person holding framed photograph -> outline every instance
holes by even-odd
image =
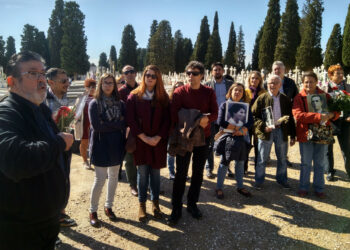
[[[228,168],[231,161],[235,161],[235,175],[237,183],[237,191],[241,194],[247,197],[251,197],[251,193],[243,186],[244,167],[244,163],[247,159],[249,151],[250,143],[248,131],[253,125],[254,122],[253,117],[248,104],[243,84],[239,83],[234,83],[229,89],[227,95],[226,94],[227,101],[220,105],[218,119],[217,121],[224,133],[215,143],[214,147],[217,155],[221,156],[220,164],[218,169],[217,180],[217,185],[215,191],[217,199],[224,199],[223,185]]]

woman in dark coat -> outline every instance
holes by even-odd
[[[90,218],[90,224],[95,227],[101,226],[97,216],[98,201],[107,176],[108,176],[108,183],[107,194],[104,211],[107,216],[110,220],[115,221],[116,217],[112,210],[113,202],[118,180],[118,174],[120,166],[124,156],[125,140],[125,105],[120,99],[117,89],[116,80],[112,74],[103,74],[98,84],[94,100],[89,103],[89,117],[91,126],[90,143],[89,149],[91,162],[95,167],[95,178],[91,193]]]
[[[127,100],[127,123],[130,128],[131,133],[136,139],[136,149],[134,153],[134,160],[137,167],[137,172],[138,194],[140,204],[138,218],[141,222],[147,219],[146,210],[147,190],[150,182],[151,199],[153,203],[153,212],[155,218],[161,218],[162,216],[159,206],[160,172],[160,169],[166,167],[167,149],[167,142],[170,124],[169,109],[169,98],[164,88],[161,73],[157,66],[150,65],[145,68],[143,73],[142,80],[139,87],[132,91]]]

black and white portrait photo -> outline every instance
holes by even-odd
[[[237,102],[227,101],[226,104],[226,109],[225,120],[231,124],[232,124],[239,127],[243,126],[244,124],[248,122],[248,105],[247,103]]]
[[[322,113],[326,113],[328,112],[326,95],[324,94],[315,94],[311,95],[308,95],[307,98],[308,108],[309,112]]]
[[[267,106],[269,107],[264,108],[262,112],[263,119],[265,122],[267,127],[273,128],[275,127],[275,123],[273,115],[273,111],[271,106]]]

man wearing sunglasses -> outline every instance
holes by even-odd
[[[233,81],[223,78],[224,70],[224,65],[220,62],[214,62],[211,67],[211,72],[213,79],[205,83],[206,86],[210,87],[215,90],[217,103],[219,107],[222,103],[226,101],[226,95],[228,90],[233,83]],[[214,152],[213,154],[214,138],[215,134],[219,131],[219,126],[215,120],[211,125],[211,138],[209,146],[209,152],[208,157],[205,168],[206,168],[206,176],[211,179],[215,177],[212,172],[214,168]],[[229,176],[232,177],[232,173],[228,168],[229,172]]]
[[[138,87],[138,85],[135,79],[136,77],[136,72],[133,66],[129,65],[127,65],[123,67],[122,71],[126,83],[118,90],[120,95],[121,100],[125,103],[126,103],[128,97],[131,91]],[[127,152],[124,159],[125,163],[126,174],[128,182],[129,182],[131,193],[134,196],[138,196],[137,187],[137,173],[136,166],[134,163],[133,157],[132,153]]]
[[[63,159],[63,152],[69,150],[73,142],[73,135],[66,133],[60,132],[52,119],[50,109],[43,103],[46,96],[46,84],[44,62],[43,58],[36,53],[27,51],[12,55],[8,63],[6,72],[8,76],[7,81],[10,88],[8,97],[0,103],[0,249],[53,249],[59,232],[59,215],[68,199],[68,174],[67,167]]]
[[[194,146],[192,152],[186,152],[184,156],[177,154],[176,157],[176,172],[173,186],[172,201],[172,212],[168,222],[171,225],[175,225],[182,216],[182,200],[185,189],[187,175],[190,162],[192,155],[192,173],[191,182],[187,197],[187,211],[196,219],[200,219],[202,215],[201,211],[198,209],[197,204],[203,179],[203,173],[205,162],[207,158],[211,130],[209,125],[217,119],[218,113],[218,105],[217,105],[215,92],[212,88],[202,85],[201,81],[204,75],[204,68],[203,64],[197,61],[191,61],[186,67],[186,72],[188,84],[178,88],[174,92],[171,107],[171,114],[172,126],[174,128],[179,119],[178,113],[182,109],[194,109],[199,110],[202,116],[198,125],[203,128],[203,130],[205,137],[205,146]]]

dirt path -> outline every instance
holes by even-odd
[[[103,203],[105,196],[105,187],[102,195],[98,212],[99,217],[103,222],[103,226],[98,229],[91,227],[88,220],[88,211],[90,199],[90,190],[93,182],[94,172],[82,168],[82,161],[79,156],[73,155],[71,170],[71,196],[67,209],[67,213],[78,222],[78,226],[62,229],[60,236],[63,243],[58,249],[213,249],[350,249],[350,183],[346,175],[338,144],[334,146],[338,181],[334,182],[326,182],[326,189],[327,199],[321,200],[311,194],[306,198],[299,198],[296,193],[299,177],[299,166],[300,158],[298,145],[290,148],[289,157],[294,164],[293,168],[288,168],[288,175],[292,190],[281,189],[274,179],[276,162],[274,152],[271,155],[271,162],[267,170],[267,177],[262,191],[257,191],[251,188],[254,181],[253,172],[243,179],[253,194],[253,198],[246,198],[237,193],[235,187],[235,180],[226,178],[224,188],[225,200],[217,200],[214,194],[216,179],[210,180],[205,177],[201,192],[199,206],[204,215],[203,219],[199,221],[195,220],[183,208],[183,216],[178,225],[174,228],[167,226],[165,219],[157,221],[151,218],[147,223],[139,223],[136,217],[138,210],[138,199],[130,194],[129,187],[126,181],[125,172],[123,168],[123,179],[118,183],[117,192],[113,209],[118,217],[118,222],[110,222],[103,213]],[[168,216],[171,211],[171,203],[172,181],[168,180],[168,169],[162,169],[161,189],[166,193],[160,197],[161,210]],[[147,201],[147,211],[151,211],[151,202]],[[253,171],[254,167],[250,165],[248,170]],[[216,158],[216,167],[219,165]]]

